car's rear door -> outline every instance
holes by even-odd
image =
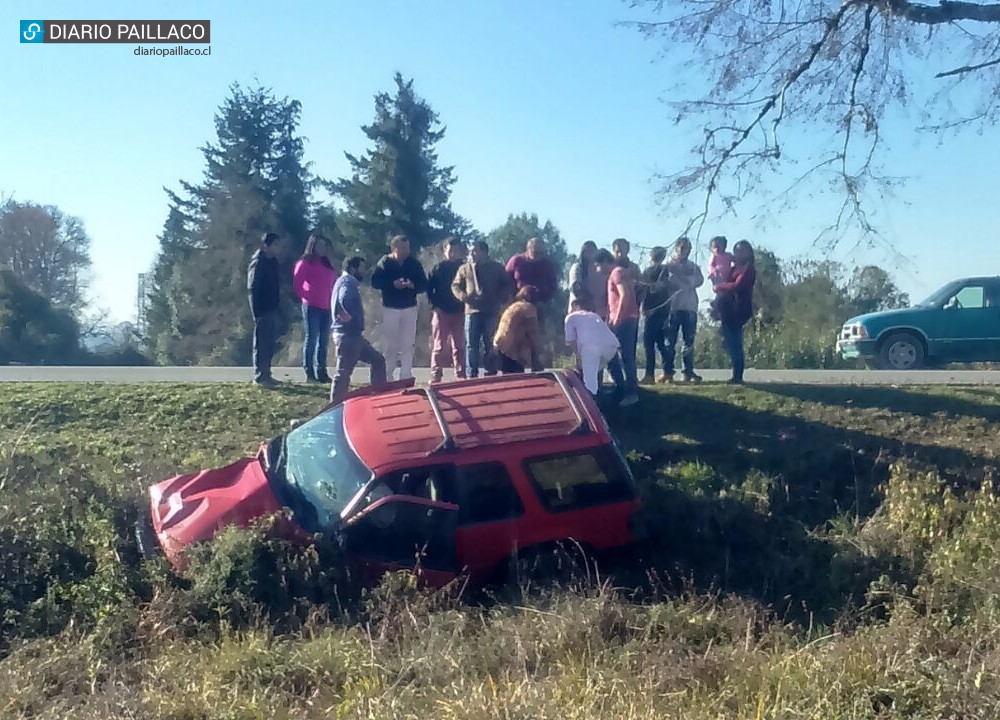
[[[454,496],[447,498],[458,505],[457,554],[459,566],[465,568],[473,577],[485,577],[497,569],[499,563],[506,560],[518,543],[521,523],[525,509],[507,466],[498,460],[456,466],[454,477]]]

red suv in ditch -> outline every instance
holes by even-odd
[[[438,586],[465,572],[475,581],[489,581],[506,568],[511,557],[571,540],[586,552],[624,547],[633,540],[632,525],[639,503],[629,466],[595,403],[574,372],[556,371],[505,375],[416,388],[411,380],[360,390],[261,447],[258,455],[219,469],[177,476],[149,487],[152,528],[170,563],[181,570],[186,546],[207,540],[227,524],[247,525],[252,519],[287,508],[296,534],[333,533],[340,541],[351,564],[365,569],[365,578],[393,569],[419,567],[426,583]]]

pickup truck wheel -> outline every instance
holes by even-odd
[[[895,332],[890,335],[881,343],[878,358],[881,365],[888,370],[913,370],[921,368],[924,364],[925,358],[924,346],[920,338],[909,332]]]

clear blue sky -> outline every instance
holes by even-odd
[[[455,209],[487,232],[512,212],[533,211],[557,224],[573,251],[588,237],[603,244],[620,235],[646,246],[671,241],[688,219],[663,215],[656,206],[652,173],[682,168],[692,137],[670,123],[671,113],[660,99],[670,87],[670,67],[655,60],[661,48],[615,22],[642,18],[620,0],[372,0],[368,2],[162,2],[86,2],[58,2],[7,0],[0,7],[4,110],[0,115],[0,195],[53,205],[82,218],[93,242],[92,299],[119,320],[134,317],[136,276],[151,266],[166,213],[164,186],[178,189],[178,180],[199,181],[204,167],[199,147],[214,137],[213,116],[232,82],[260,82],[303,103],[301,129],[315,174],[335,179],[348,171],[343,151],[360,152],[366,147],[359,126],[373,119],[373,93],[390,89],[395,70],[415,78],[416,90],[431,102],[448,129],[439,147],[441,161],[456,166]],[[932,139],[918,140],[902,122],[895,127],[890,170],[911,180],[887,206],[889,239],[909,257],[896,275],[903,289],[921,297],[955,276],[1000,271],[1000,179],[1000,130],[962,137],[938,149]],[[211,19],[211,57],[134,57],[132,45],[20,45],[18,39],[19,19]],[[822,196],[802,202],[762,231],[750,217],[761,210],[751,202],[739,207],[739,218],[709,224],[705,232],[747,238],[786,257],[806,254],[818,229],[828,222],[832,198]],[[897,259],[882,249],[852,251],[849,242],[834,257],[895,268]]]

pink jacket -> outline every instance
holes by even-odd
[[[293,285],[296,295],[307,305],[324,310],[329,310],[331,306],[331,300],[332,288],[339,273],[319,260],[310,260],[300,259],[293,268]]]

